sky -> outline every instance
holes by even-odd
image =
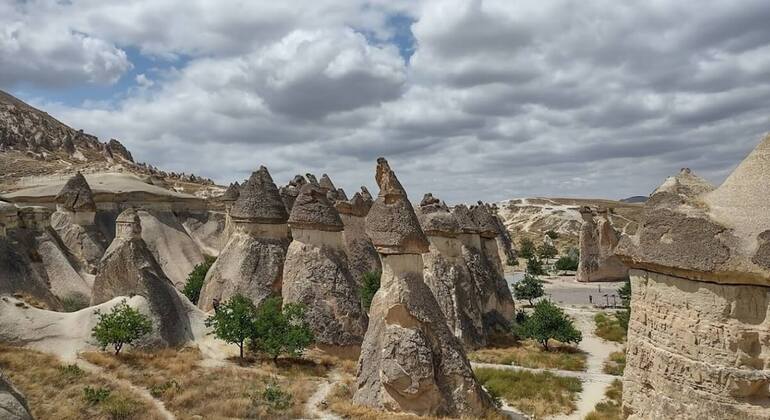
[[[770,8],[768,0],[659,0],[640,2],[605,0],[437,0],[310,1],[184,0],[0,0],[0,87],[72,126],[98,136],[103,141],[118,138],[136,158],[166,170],[204,175],[222,184],[244,179],[261,165],[267,166],[277,184],[284,184],[297,173],[326,173],[350,194],[363,184],[375,193],[374,170],[377,156],[386,156],[414,201],[428,191],[448,202],[496,201],[530,196],[620,198],[648,193],[684,166],[719,184],[770,129]]]

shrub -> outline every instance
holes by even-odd
[[[569,256],[561,256],[556,262],[554,266],[558,271],[576,271],[578,268],[579,261]]]
[[[626,356],[625,352],[619,351],[617,352],[612,352],[609,356],[608,360],[605,361],[603,367],[603,372],[607,374],[619,376],[623,375],[626,362]]]
[[[255,325],[256,309],[252,301],[240,294],[236,294],[232,298],[221,304],[214,314],[208,317],[205,321],[205,326],[213,328],[213,334],[218,338],[226,342],[238,345],[241,359],[244,357],[244,345],[247,339],[255,335]]]
[[[542,282],[534,276],[526,273],[523,279],[514,285],[514,295],[516,299],[523,300],[528,300],[531,307],[533,304],[532,300],[544,295],[544,288]]]
[[[87,385],[83,390],[84,394],[84,398],[89,404],[94,405],[98,404],[106,400],[110,396],[111,390],[103,387],[93,388]]]
[[[112,395],[103,404],[103,410],[109,415],[111,420],[123,420],[133,418],[141,408],[141,406],[136,400],[123,396],[119,396]]]
[[[533,313],[518,327],[518,333],[521,337],[533,339],[540,343],[545,351],[549,350],[548,339],[554,339],[564,343],[579,343],[582,339],[582,335],[580,331],[575,328],[571,319],[558,307],[548,300],[541,300],[536,304]]]
[[[527,259],[526,273],[530,274],[534,276],[545,275],[546,272],[541,261],[537,257],[533,256]]]
[[[555,257],[558,253],[556,249],[552,244],[544,243],[537,249],[537,253],[540,259],[547,260]]]
[[[61,375],[69,380],[72,379],[77,379],[82,377],[86,374],[80,367],[75,364],[69,364],[67,365],[62,365],[57,367]]]
[[[364,308],[368,311],[371,305],[374,296],[379,289],[380,285],[381,273],[377,272],[366,272],[363,276],[362,286],[360,291],[362,304]]]
[[[520,246],[519,255],[523,258],[527,259],[531,258],[535,256],[535,247],[534,243],[531,239],[527,238],[523,238],[520,242]]]
[[[276,383],[271,383],[267,385],[262,393],[262,400],[271,408],[277,410],[283,410],[287,409],[293,405],[293,400],[291,395],[285,391]]]
[[[167,391],[172,390],[176,390],[180,389],[180,385],[175,380],[171,380],[161,384],[156,384],[150,387],[149,391],[151,395],[155,398],[159,398],[164,395]]]
[[[104,351],[108,345],[112,345],[117,356],[125,344],[131,344],[153,331],[152,330],[152,322],[149,318],[130,306],[123,300],[119,304],[112,308],[111,313],[103,314],[98,310],[95,312],[99,320],[92,330],[92,335],[98,342]]]
[[[196,265],[188,276],[182,292],[192,303],[197,305],[202,287],[207,273],[217,258],[206,256],[203,262]]]
[[[549,230],[545,232],[545,235],[551,239],[551,240],[555,240],[559,238],[559,234],[553,230]]]
[[[623,327],[619,315],[625,311],[621,311],[616,315],[612,315],[601,312],[596,314],[594,317],[595,325],[596,325],[595,332],[596,335],[606,340],[621,343],[625,341],[627,333],[627,329]]]
[[[285,354],[295,357],[301,354],[307,346],[313,342],[313,335],[305,318],[305,305],[294,303],[285,304],[281,308],[281,298],[275,297],[265,300],[257,310],[254,320],[254,328],[251,337],[251,344],[254,350],[269,355],[276,364],[280,355]]]
[[[64,312],[75,312],[88,307],[89,305],[89,300],[84,296],[77,294],[71,295],[64,298],[61,301]]]
[[[510,256],[506,258],[506,264],[509,266],[518,266],[519,264],[519,263],[518,259]]]
[[[617,290],[618,296],[619,296],[624,307],[629,307],[631,299],[631,287],[630,280],[627,278],[623,285]]]

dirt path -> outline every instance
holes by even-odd
[[[341,380],[341,375],[337,372],[332,371],[328,378],[322,379],[317,390],[308,400],[305,407],[305,414],[310,418],[335,420],[339,420],[342,418],[322,407],[332,389],[333,384]]]

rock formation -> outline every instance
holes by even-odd
[[[96,305],[106,302],[116,297],[139,295],[148,300],[156,332],[149,341],[153,344],[161,344],[174,346],[183,344],[193,338],[187,313],[188,309],[185,305],[183,299],[166,276],[142,238],[142,228],[139,216],[134,209],[130,208],[119,214],[116,223],[116,235],[100,262],[94,282],[91,304]]]
[[[158,263],[178,290],[183,288],[189,274],[196,265],[204,261],[204,256],[199,246],[187,232],[175,213],[165,210],[144,209],[136,211],[142,222],[142,237]]]
[[[510,233],[506,227],[502,218],[499,214],[499,210],[497,204],[493,204],[487,208],[493,216],[493,220],[497,233],[496,239],[501,261],[503,265],[507,265],[508,263],[517,259],[516,252],[513,245],[513,240]]]
[[[207,274],[201,293],[198,306],[205,311],[212,310],[214,299],[224,301],[236,294],[241,294],[251,299],[257,306],[270,295],[280,295],[283,276],[283,270],[287,249],[289,244],[286,209],[276,186],[266,168],[262,165],[242,187],[238,199],[233,206],[230,215],[235,227],[225,247]]]
[[[9,380],[1,370],[0,372],[0,419],[7,420],[32,420],[27,402],[23,395]]]
[[[364,199],[363,194],[357,193],[349,200],[339,200],[334,203],[344,226],[343,237],[351,274],[356,283],[360,286],[365,273],[370,272],[381,273],[382,269],[380,258],[365,230],[365,218],[371,207],[373,201]]]
[[[291,212],[294,202],[299,194],[299,192],[302,186],[307,183],[306,179],[300,175],[296,175],[287,185],[280,188],[279,192],[282,200],[286,209],[287,213]]]
[[[421,415],[480,416],[493,407],[491,400],[476,381],[461,344],[450,330],[435,298],[423,280],[423,263],[421,254],[428,252],[429,244],[419,225],[417,218],[403,188],[385,159],[379,158],[375,178],[380,188],[380,193],[366,219],[366,230],[382,258],[383,270],[380,289],[374,297],[370,311],[370,324],[365,337],[358,365],[357,389],[353,398],[354,402],[383,410],[412,412]]]
[[[766,190],[770,177],[770,135],[739,166],[718,189],[686,170],[669,179],[653,193],[645,208],[644,218],[637,234],[622,237],[616,252],[630,268],[632,292],[626,366],[623,382],[623,406],[633,419],[651,418],[710,419],[770,419],[770,369],[770,254],[768,244],[770,228],[770,197]]]
[[[337,353],[348,350],[357,355],[367,327],[367,316],[361,305],[359,289],[350,273],[342,236],[343,224],[337,212],[323,190],[311,184],[305,184],[295,202],[288,220],[293,239],[288,249],[284,269],[282,293],[284,303],[304,303],[307,308],[306,314],[317,344],[323,349]]]
[[[580,213],[583,220],[580,230],[579,237],[579,243],[580,257],[576,277],[577,281],[584,282],[596,281],[598,277],[596,274],[599,270],[599,263],[600,253],[597,227],[593,216],[593,212],[589,207],[585,206],[580,208]]]
[[[580,232],[579,241],[580,255],[576,279],[581,282],[614,281],[622,281],[628,277],[628,270],[615,254],[618,238],[617,233],[610,223],[607,210],[600,211],[600,220],[598,226],[595,221],[593,211],[585,205],[580,210],[583,221]]]
[[[423,254],[424,272],[424,280],[433,293],[446,319],[450,329],[466,348],[476,348],[485,343],[482,312],[477,288],[463,258],[462,243],[458,238],[460,232],[459,223],[446,205],[429,193],[423,197],[417,212],[420,225],[430,243],[429,252]]]
[[[598,211],[599,219],[597,224],[599,247],[599,265],[601,274],[598,276],[603,280],[624,280],[628,278],[628,269],[620,260],[615,253],[619,240],[619,235],[610,221],[609,216],[609,209],[603,208]]]

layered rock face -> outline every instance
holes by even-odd
[[[293,206],[288,222],[292,232],[293,240],[289,246],[284,267],[282,294],[285,303],[302,303],[306,305],[308,322],[312,329],[317,343],[322,349],[338,351],[345,349],[357,354],[366,331],[368,320],[360,301],[359,288],[350,273],[342,237],[343,224],[337,212],[323,190],[311,184],[305,184]]]
[[[358,365],[357,389],[353,402],[384,410],[410,412],[422,415],[481,416],[494,407],[491,400],[476,381],[462,346],[450,330],[433,294],[424,282],[422,254],[428,252],[429,245],[405,192],[384,158],[379,158],[375,177],[381,191],[366,219],[367,233],[382,257],[383,269],[380,288],[373,299],[370,311],[370,324],[365,337]]]
[[[463,258],[462,243],[458,238],[460,230],[458,222],[445,203],[427,193],[421,202],[417,212],[420,224],[430,243],[429,251],[422,255],[424,267],[423,273],[425,282],[433,293],[450,329],[466,348],[478,348],[485,343],[482,308],[477,288]]]
[[[632,413],[631,418],[726,419],[770,419],[770,267],[767,258],[767,233],[770,229],[770,198],[765,190],[770,178],[770,137],[767,137],[717,190],[687,169],[669,179],[653,193],[646,206],[644,219],[637,235],[621,239],[616,252],[631,269],[632,295],[623,399],[624,409]]]
[[[235,227],[227,243],[208,273],[204,282],[198,305],[204,312],[213,309],[214,299],[224,301],[236,294],[241,294],[251,299],[257,306],[270,295],[280,295],[283,278],[283,270],[287,249],[290,243],[288,229],[286,222],[288,217],[285,207],[278,190],[266,168],[262,165],[241,188],[240,196],[231,209],[230,216]]]
[[[148,300],[154,324],[155,332],[146,344],[158,344],[176,346],[193,339],[193,335],[183,299],[166,276],[142,238],[142,227],[137,211],[128,208],[118,216],[116,223],[116,236],[100,262],[94,282],[91,304],[98,305],[119,296],[127,296],[139,295]]]
[[[32,420],[31,414],[25,398],[21,392],[16,388],[4,374],[0,370],[0,418],[6,420]]]
[[[580,232],[579,241],[580,255],[576,281],[585,282],[608,281],[621,281],[628,278],[628,269],[615,254],[618,241],[618,235],[611,223],[606,209],[599,211],[599,223],[595,223],[593,212],[589,207],[582,207],[580,211],[583,221]]]
[[[350,200],[341,199],[336,201],[335,205],[344,226],[343,237],[351,274],[356,283],[360,286],[365,273],[370,272],[381,273],[382,269],[380,258],[365,230],[365,219],[372,204],[372,199],[366,200],[361,193],[355,193]]]
[[[513,318],[515,310],[512,294],[504,277],[503,263],[500,258],[497,238],[499,234],[495,219],[486,205],[480,202],[475,206],[471,208],[471,215],[474,223],[478,226],[483,260],[484,259],[488,262],[485,264],[493,268],[492,275],[488,280],[488,287],[491,291],[487,299],[484,314],[486,324],[490,327],[506,331],[509,327],[509,322]]]
[[[508,230],[505,226],[503,219],[499,214],[499,210],[496,204],[486,206],[492,215],[497,235],[495,238],[497,242],[500,260],[505,265],[510,261],[516,260],[517,256],[516,252],[513,246],[513,240]]]

